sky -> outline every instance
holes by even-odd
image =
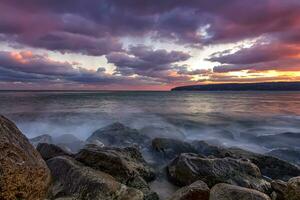
[[[159,0],[22,0],[0,0],[0,89],[61,90],[168,90],[177,86],[199,84],[238,82],[300,81],[300,0]]]

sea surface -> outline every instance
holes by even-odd
[[[236,146],[258,152],[265,152],[275,147],[259,144],[253,138],[266,135],[274,135],[287,132],[300,133],[300,92],[257,92],[253,91],[237,92],[185,92],[181,91],[167,92],[64,92],[59,91],[43,92],[31,92],[1,91],[0,96],[0,114],[4,115],[13,120],[25,135],[30,138],[43,134],[49,134],[53,136],[58,136],[64,134],[72,134],[83,140],[91,135],[93,131],[117,121],[150,135],[177,138],[184,140],[206,140],[227,146]]]

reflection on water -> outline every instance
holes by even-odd
[[[146,127],[160,128],[165,132],[178,131],[185,135],[186,139],[206,139],[228,145],[233,145],[253,149],[264,152],[265,148],[250,142],[243,142],[249,135],[254,136],[276,134],[286,132],[300,132],[300,94],[296,92],[0,92],[0,107],[1,113],[14,120],[23,132],[29,137],[43,134],[60,135],[66,133],[71,133],[83,139],[89,136],[91,132],[105,125],[118,121],[130,126],[141,130]]]

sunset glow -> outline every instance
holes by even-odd
[[[38,1],[3,0],[0,4],[0,89],[59,89],[116,90],[168,90],[176,86],[196,84],[240,82],[300,81],[300,2],[292,0],[282,1],[269,0],[239,1],[232,0],[226,1],[142,1],[128,0],[122,1],[92,0],[88,2],[79,0],[71,1]]]

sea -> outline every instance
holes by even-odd
[[[165,91],[161,92],[139,91],[10,91],[0,91],[0,113],[15,122],[19,129],[29,138],[44,134],[48,134],[55,137],[64,134],[72,134],[83,141],[96,130],[112,123],[119,122],[153,137],[164,137],[177,138],[181,140],[204,140],[216,144],[232,147],[238,147],[261,153],[267,152],[275,148],[283,147],[300,148],[300,144],[289,140],[284,141],[285,133],[293,133],[300,137],[300,92],[247,91],[241,92],[220,91],[216,92],[205,92]],[[281,134],[279,146],[274,145],[273,136]],[[259,138],[269,138],[262,143]]]

